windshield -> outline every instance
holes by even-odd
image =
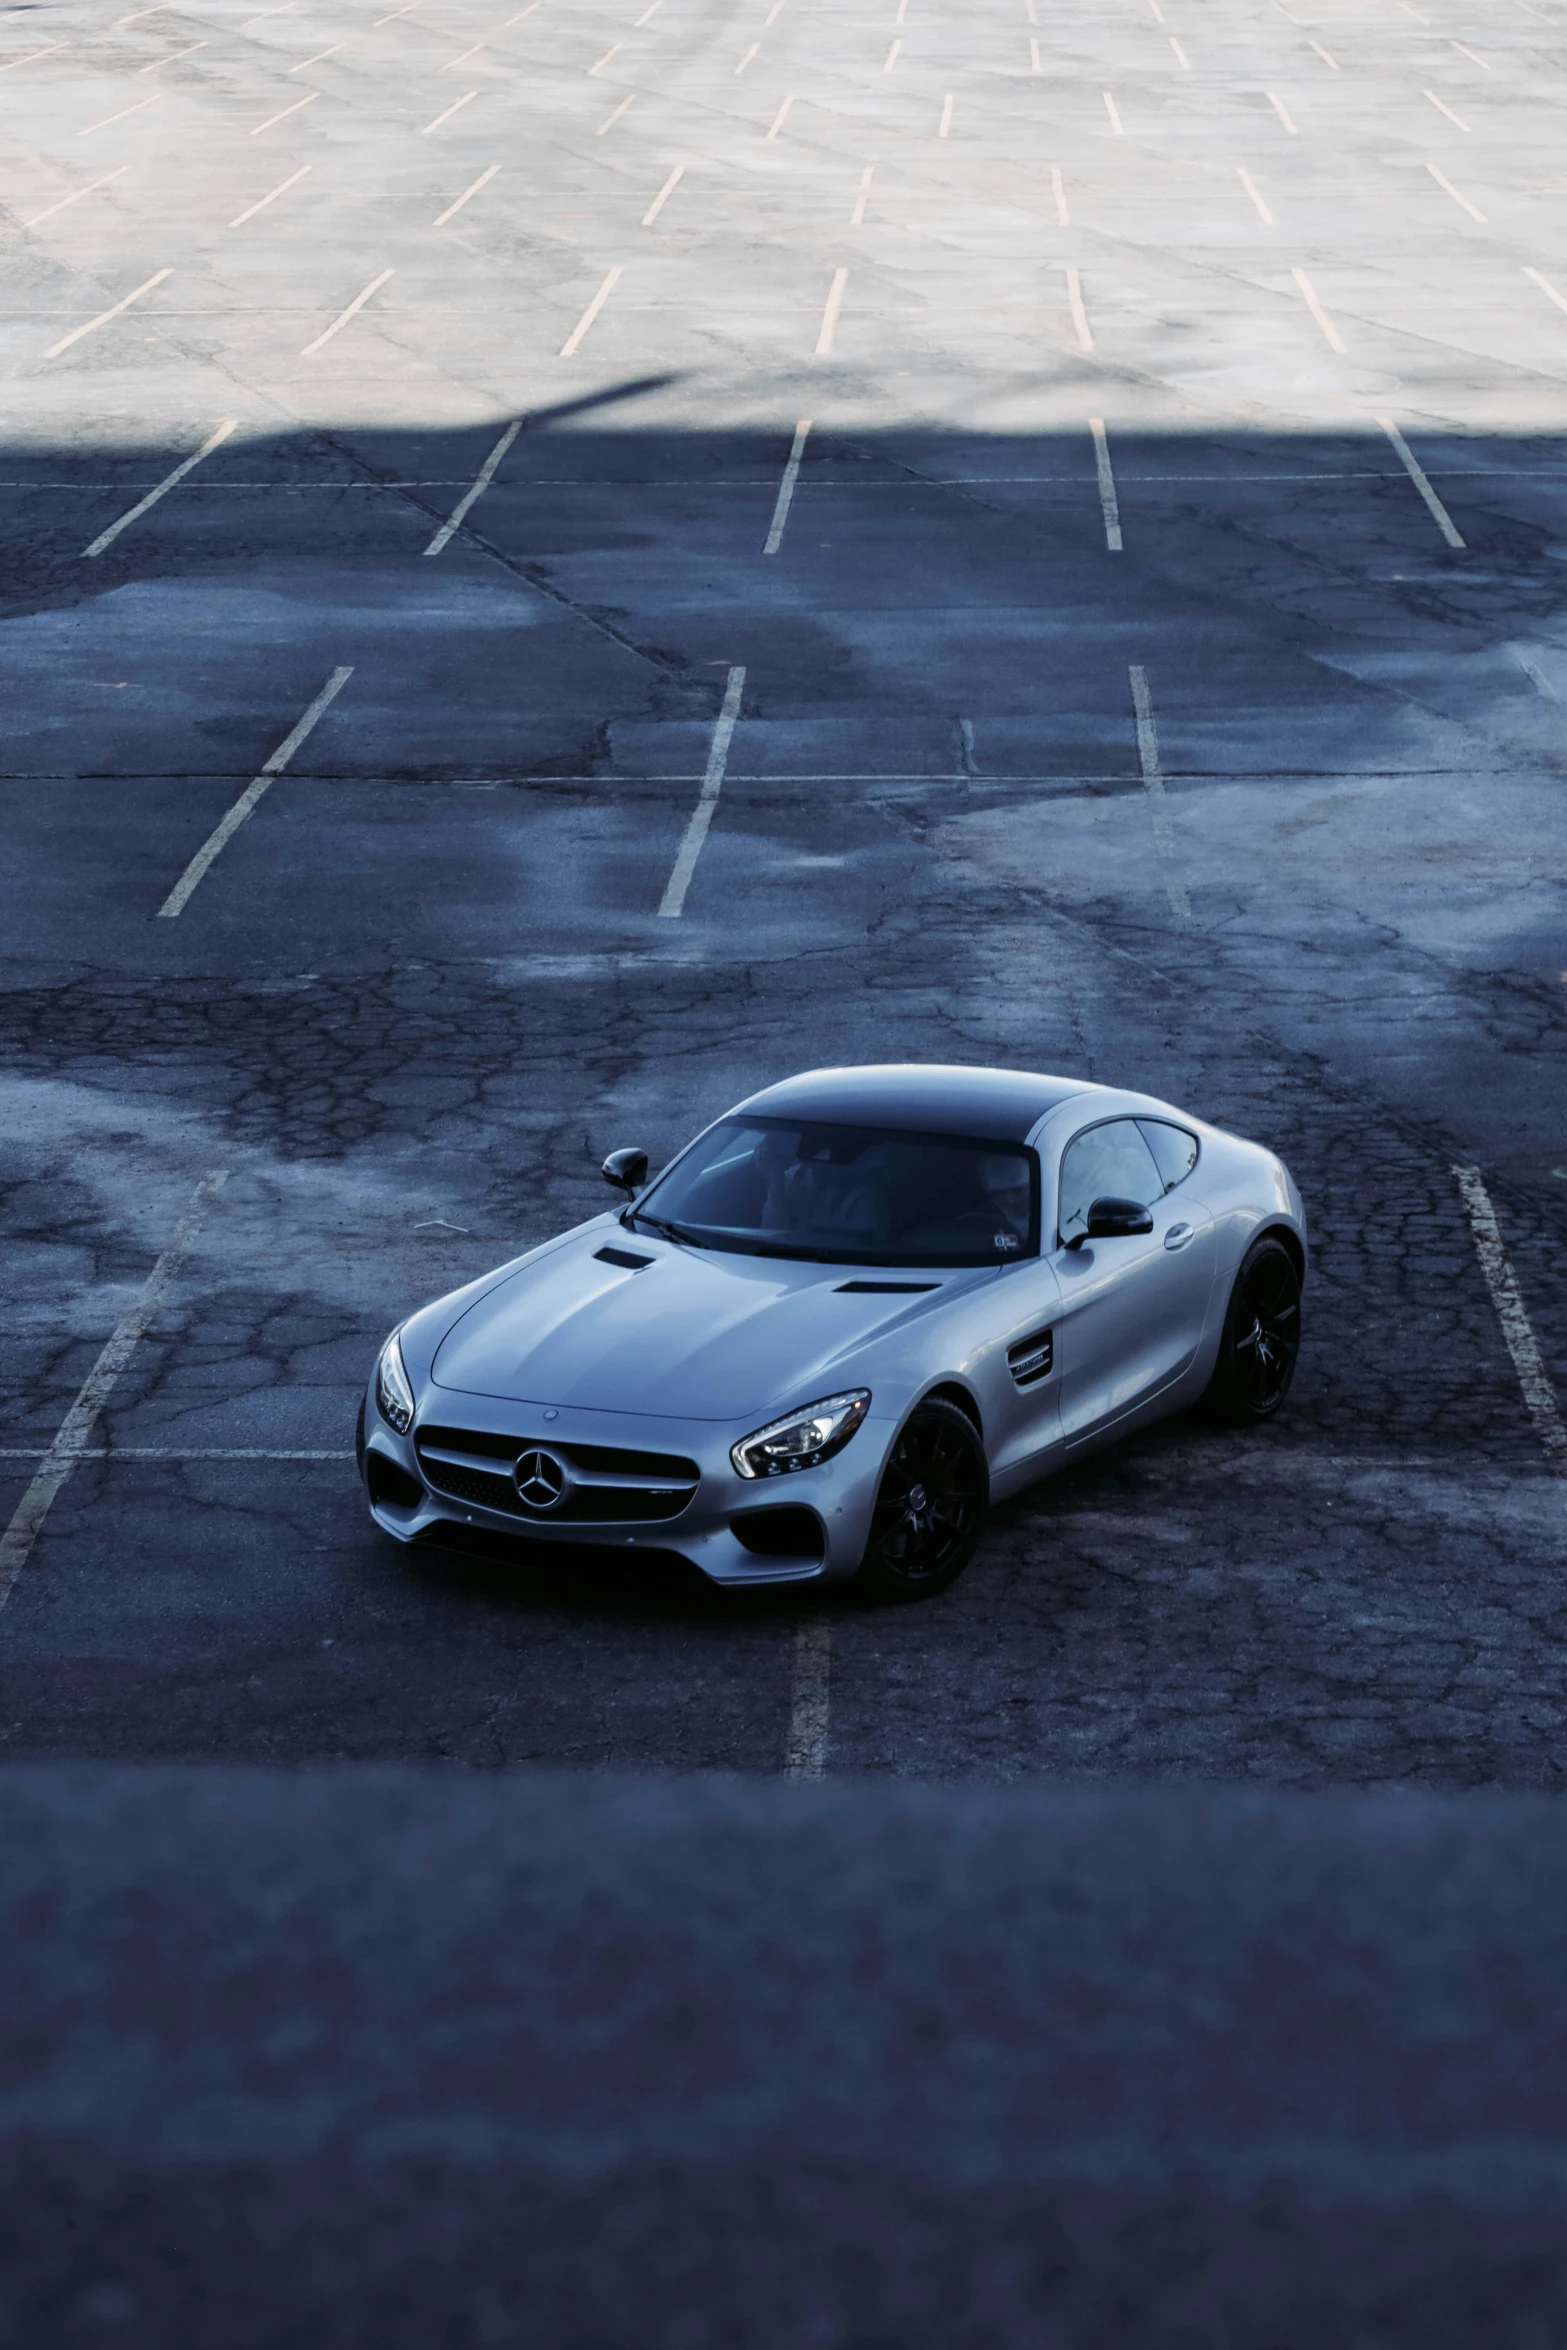
[[[708,1247],[842,1263],[927,1267],[972,1267],[1003,1263],[1038,1250],[1038,1176],[1036,1156],[1018,1145],[768,1117],[727,1120],[699,1139],[631,1212],[675,1227],[680,1235]]]

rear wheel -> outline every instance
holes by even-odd
[[[882,1600],[907,1601],[931,1596],[950,1586],[970,1560],[983,1527],[988,1501],[988,1467],[977,1431],[962,1410],[944,1400],[932,1400],[917,1407],[899,1434],[885,1467],[858,1579],[863,1589]]]
[[[1282,1405],[1294,1375],[1301,1335],[1301,1278],[1293,1255],[1281,1240],[1265,1235],[1248,1250],[1237,1275],[1228,1309],[1213,1378],[1205,1400],[1212,1415],[1233,1426],[1255,1426],[1271,1418]]]

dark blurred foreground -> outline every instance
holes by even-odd
[[[320,2345],[429,2350],[514,2342],[579,2350],[1014,2344],[1543,2346],[1567,2327],[1567,1816],[1549,1798],[1289,1797],[1174,1791],[1094,1793],[532,1775],[478,1778],[414,1766],[318,1771],[74,1766],[9,1768],[0,1809],[0,2338],[8,2345]]]

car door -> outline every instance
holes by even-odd
[[[1057,1185],[1056,1248],[1050,1260],[1063,1292],[1059,1336],[1061,1426],[1069,1446],[1112,1424],[1176,1380],[1194,1359],[1207,1319],[1216,1263],[1216,1228],[1192,1181],[1198,1154],[1197,1138],[1174,1126],[1127,1117],[1100,1121],[1076,1133],[1063,1148]],[[1146,1235],[1091,1241],[1083,1238],[1091,1202],[1105,1196],[1134,1199],[1149,1209],[1153,1229]]]

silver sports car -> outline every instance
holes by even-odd
[[[448,1537],[456,1526],[529,1540],[679,1553],[724,1586],[852,1577],[889,1599],[923,1597],[948,1585],[973,1554],[987,1507],[1116,1435],[1200,1401],[1241,1426],[1267,1420],[1285,1399],[1298,1353],[1307,1232],[1299,1190],[1279,1157],[1152,1098],[1070,1079],[992,1069],[893,1064],[814,1071],[766,1088],[706,1128],[650,1183],[645,1151],[615,1150],[602,1171],[627,1201],[411,1315],[384,1343],[361,1410],[359,1452],[374,1520],[402,1541]]]

